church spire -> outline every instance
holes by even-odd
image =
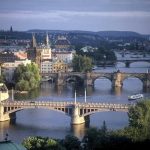
[[[47,34],[46,32],[46,36],[45,43],[46,47],[50,47],[49,40],[48,32]]]
[[[32,34],[32,48],[36,48],[37,45],[36,42],[35,34]]]

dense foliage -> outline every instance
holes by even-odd
[[[69,135],[67,135],[64,140],[57,140],[46,137],[47,138],[43,137],[29,137],[23,140],[22,144],[29,150],[77,150],[81,149],[80,143],[81,143],[77,137]]]
[[[79,55],[75,55],[72,62],[73,67],[73,71],[80,72],[91,72],[92,68],[92,60],[88,57]]]
[[[147,139],[149,139],[150,141],[150,100],[145,100],[138,102],[136,105],[136,106],[130,108],[129,111],[128,115],[129,117],[129,127],[126,128],[120,132],[120,133],[125,135],[134,141],[141,141]]]
[[[106,50],[104,47],[100,47],[97,49],[89,50],[85,52],[81,49],[77,51],[77,54],[80,55],[84,56],[85,54],[88,58],[89,56],[92,60],[92,63],[95,63],[93,64],[98,65],[102,63],[103,62],[107,63],[112,64],[116,61],[116,57],[114,52],[110,50]]]
[[[22,91],[26,91],[37,88],[39,86],[40,80],[40,76],[38,66],[34,63],[30,63],[32,64],[27,64],[26,66],[22,65],[19,65],[18,68],[17,67],[14,73],[14,79],[16,84],[15,89],[18,90]]]
[[[22,143],[24,147],[25,146],[28,150],[63,150],[63,149],[57,141],[49,138],[39,137],[29,137],[26,139],[24,139]]]

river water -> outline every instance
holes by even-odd
[[[26,109],[28,110],[23,110],[16,113],[16,120],[13,122],[5,121],[7,122],[0,122],[0,140],[3,140],[5,138],[5,134],[8,133],[9,135],[9,139],[20,143],[25,138],[29,136],[42,136],[46,137],[46,136],[54,138],[64,138],[67,134],[71,134],[76,136],[81,139],[84,135],[86,130],[89,126],[92,127],[98,127],[98,128],[102,126],[104,119],[106,124],[109,129],[119,129],[128,126],[128,117],[127,113],[123,112],[101,112],[90,115],[90,123],[87,125],[82,124],[82,125],[71,126],[70,123],[71,118],[59,112],[50,110],[42,109]],[[112,90],[111,83],[108,79],[104,78],[100,78],[95,81],[94,87],[87,87],[78,86],[73,84],[69,84],[65,86],[61,87],[57,87],[49,82],[42,82],[40,89],[23,96],[24,99],[30,97],[30,98],[35,97],[37,101],[42,99],[46,100],[50,99],[54,101],[74,101],[74,93],[76,89],[77,95],[77,101],[84,102],[84,93],[86,87],[87,98],[87,101],[92,102],[127,103],[128,103],[128,96],[137,93],[143,93],[145,98],[150,98],[150,89],[143,90],[142,83],[139,79],[135,78],[130,78],[126,79],[123,83],[123,88],[113,89]],[[93,71],[110,72],[118,70],[125,72],[146,72],[150,67],[150,63],[139,62],[137,63],[132,63],[129,69],[124,67],[126,66],[122,63],[118,63],[116,67],[108,67],[104,68],[100,67]],[[19,98],[16,94],[14,98]]]

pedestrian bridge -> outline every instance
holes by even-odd
[[[98,112],[111,111],[128,112],[128,110],[131,106],[135,106],[132,104],[120,104],[108,103],[104,103],[80,102],[63,102],[57,101],[59,102],[47,101],[32,101],[28,100],[22,101],[15,101],[7,100],[9,101],[4,101],[0,103],[0,121],[5,121],[11,119],[13,119],[15,116],[15,112],[20,111],[26,109],[40,108],[52,110],[60,112],[71,117],[71,124],[80,124],[84,123],[89,116],[94,113]]]

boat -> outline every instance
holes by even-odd
[[[135,100],[140,99],[144,97],[143,94],[136,94],[134,95],[128,96],[128,100]]]

